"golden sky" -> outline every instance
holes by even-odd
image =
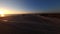
[[[6,14],[23,14],[32,13],[30,12],[26,12],[22,10],[20,11],[14,10],[4,9],[6,8],[1,8],[0,10],[0,14],[3,14],[1,13]]]

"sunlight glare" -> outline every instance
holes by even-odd
[[[1,13],[1,17],[4,17],[6,15],[2,14]]]
[[[0,10],[0,16],[2,17],[6,16],[4,14],[4,11]]]

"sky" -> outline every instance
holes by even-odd
[[[52,13],[57,12],[59,13],[60,11],[60,0],[0,0],[0,8],[1,8],[13,11],[18,12],[26,12],[39,13],[39,12],[42,13],[50,13],[54,12]]]

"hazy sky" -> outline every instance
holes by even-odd
[[[44,12],[42,13],[47,12],[60,12],[59,8],[60,10],[60,0],[0,0],[0,8],[8,9],[13,11],[17,11],[21,12],[23,10],[25,12]]]

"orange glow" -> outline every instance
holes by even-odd
[[[2,14],[1,13],[1,17],[4,17],[6,15]]]
[[[22,12],[18,11],[11,10],[5,9],[0,9],[0,14],[20,14],[21,13],[22,15]]]
[[[0,11],[0,16],[3,17],[5,16],[3,11],[1,9]]]
[[[1,8],[0,11],[0,16],[2,17],[7,16],[4,14],[26,14],[31,12],[27,12],[22,10],[23,11],[13,10],[5,9]]]

